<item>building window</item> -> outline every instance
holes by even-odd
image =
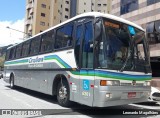
[[[65,17],[66,18],[68,19],[68,16],[66,14]]]
[[[66,1],[66,4],[69,4],[69,1]]]
[[[56,35],[55,45],[55,49],[59,49],[66,48],[70,46],[72,46],[73,40],[72,36],[73,30],[73,24],[67,24],[63,27],[58,29]]]
[[[149,42],[149,44],[153,44],[160,43],[160,27],[159,29],[160,25],[160,20],[156,21],[148,23],[147,22],[146,28],[146,32]]]
[[[86,12],[86,10],[83,11]]]
[[[65,8],[65,11],[69,11],[69,9],[67,8]]]
[[[41,13],[41,16],[44,17],[45,17],[45,13]]]
[[[107,4],[103,4],[103,6],[107,6]]]
[[[139,0],[121,0],[121,4],[120,2],[121,6],[121,12],[120,10],[121,15],[131,12],[138,9],[139,8],[138,1]]]
[[[158,2],[160,2],[160,0],[147,0],[147,6],[150,5],[154,4]]]
[[[46,8],[46,5],[45,4],[41,4],[42,9],[43,8]]]
[[[99,8],[101,5],[102,4],[98,4]]]
[[[45,22],[42,22],[41,20],[40,25],[45,26]]]
[[[85,1],[84,4],[85,5],[86,5]]]

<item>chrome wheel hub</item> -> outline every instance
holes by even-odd
[[[59,90],[59,95],[60,99],[65,99],[67,96],[67,88],[64,86],[62,86]]]

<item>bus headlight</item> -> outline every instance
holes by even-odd
[[[120,81],[116,80],[100,80],[100,86],[119,86],[120,85]]]
[[[150,81],[145,81],[144,86],[151,86],[151,85]]]

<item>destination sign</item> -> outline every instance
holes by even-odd
[[[115,28],[119,28],[120,27],[119,24],[117,24],[107,21],[105,21],[105,26],[107,26]]]

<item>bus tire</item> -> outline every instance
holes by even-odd
[[[10,88],[13,89],[14,89],[15,85],[14,87],[14,77],[15,76],[11,75],[10,80]]]
[[[63,79],[62,78],[62,83],[61,80],[58,84],[57,89],[57,100],[59,104],[60,105],[64,107],[69,107],[71,105],[71,101],[69,100],[70,94],[69,86],[67,81]]]

